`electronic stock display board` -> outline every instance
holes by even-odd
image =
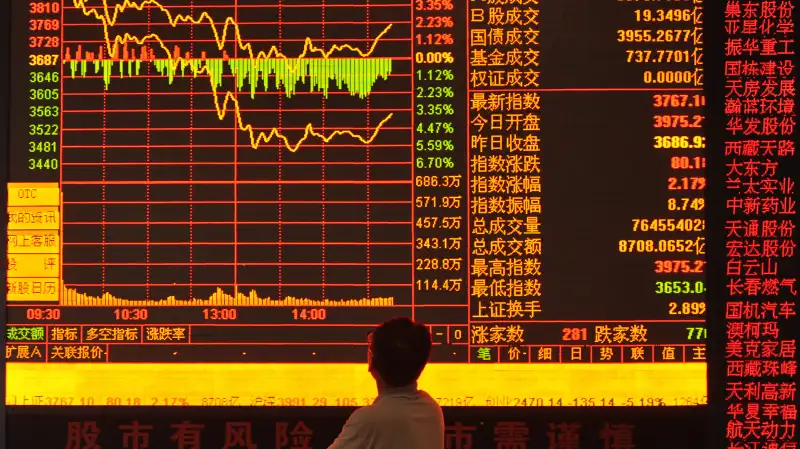
[[[697,405],[706,403],[706,152],[702,0],[481,0],[11,0],[11,130],[8,186],[7,405],[239,405],[350,406],[370,403],[375,387],[365,365],[367,335],[380,321],[405,315],[429,325],[434,341],[432,358],[420,384],[446,406],[608,406]]]

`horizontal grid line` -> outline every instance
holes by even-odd
[[[189,148],[191,145],[163,145],[153,144],[149,145],[133,144],[127,145],[63,145],[61,149],[131,149],[176,148]],[[345,148],[362,150],[365,148],[348,144],[314,144],[304,143],[302,148]],[[244,148],[252,149],[252,145],[248,144],[232,145],[208,144],[193,144],[190,148],[213,148],[217,149]],[[370,148],[392,148],[403,147],[410,148],[413,144],[390,144],[371,144]],[[282,144],[260,144],[258,148],[271,147],[286,147]],[[186,128],[186,132],[195,128]]]
[[[356,41],[371,42],[375,39],[352,37],[354,38],[313,38],[313,42],[351,42]],[[165,44],[174,43],[216,43],[216,39],[162,39]],[[298,39],[287,38],[281,39],[277,38],[269,38],[261,39],[247,38],[248,43],[257,42],[272,42],[276,41],[283,42],[305,42],[306,38]],[[80,40],[65,40],[62,42],[66,45],[71,44],[106,43],[106,39],[82,39]],[[410,42],[414,39],[410,37],[404,38],[391,38],[381,37],[380,42]]]
[[[382,184],[395,185],[412,184],[412,180],[398,180],[394,181],[382,180],[372,180],[368,181],[358,180],[339,180],[341,181],[321,180],[239,180],[219,181],[183,180],[155,181],[151,180],[141,181],[132,180],[126,181],[62,181],[62,185],[173,185],[196,184],[210,185],[227,184],[252,184],[256,185],[261,184],[275,184],[279,185],[286,184],[350,184],[369,185]]]
[[[179,245],[232,246],[236,245],[240,246],[245,245],[266,245],[273,246],[277,245],[296,246],[319,245],[340,246],[347,245],[370,246],[411,246],[413,242],[310,242],[248,242],[244,241],[232,242],[154,242],[89,242],[85,243],[65,242],[63,246],[156,246]]]
[[[238,261],[235,265],[244,266],[342,266],[413,266],[412,262],[382,263],[372,263],[322,262],[318,263],[310,262],[297,262],[293,263],[285,262],[246,262]],[[81,263],[72,263],[64,262],[62,266],[162,266],[228,266],[228,263],[214,262],[129,262]]]
[[[73,92],[63,92],[63,97],[74,96],[129,96],[133,95],[139,97],[143,95],[139,92],[99,92],[95,91],[85,92]],[[172,90],[168,92],[150,92],[150,96],[205,96],[214,95],[215,93],[211,91],[194,90],[193,92]],[[397,95],[410,96],[410,91],[373,91],[369,92],[371,97],[378,95]],[[256,91],[254,95],[278,95],[285,96],[285,93],[281,91],[276,92],[274,91]],[[352,97],[351,92],[328,91],[327,96],[338,95]],[[307,92],[300,91],[292,93],[293,96],[304,95],[321,95],[323,92]],[[248,91],[247,95],[251,95]],[[364,108],[365,113],[367,108]]]
[[[374,8],[391,7],[408,9],[409,5],[407,3],[399,4],[394,4],[390,3],[386,4],[325,4],[324,6],[318,3],[314,4],[294,4],[278,5],[274,4],[256,4],[244,5],[240,4],[234,5],[195,5],[194,8],[201,9],[229,9],[268,8],[288,8],[311,9],[320,9],[345,7],[350,8]],[[141,6],[146,9],[189,9],[191,6],[163,5],[161,6]],[[65,5],[62,9],[79,11],[83,8]]]
[[[95,163],[69,163],[61,162],[62,166],[86,167],[105,166],[137,167],[156,166],[223,166],[228,167],[233,161],[205,162],[143,162],[130,162],[108,163],[99,162]],[[312,165],[317,166],[356,165],[366,166],[395,165],[409,165],[414,163],[410,161],[386,162],[365,162],[361,161],[345,162],[319,162],[309,161],[307,162],[236,162],[240,166],[282,165],[301,165],[305,166]]]
[[[64,205],[86,204],[105,205],[136,205],[159,204],[232,204],[236,203],[243,204],[351,204],[355,205],[360,204],[400,204],[407,205],[412,203],[412,200],[371,200],[367,201],[355,200],[350,201],[316,200],[263,200],[243,201],[239,200],[223,201],[173,201],[105,201],[63,202]],[[83,223],[95,223],[93,222],[80,222]]]
[[[95,113],[103,113],[107,114],[122,113],[185,113],[212,112],[217,113],[217,110],[212,108],[179,109],[153,109],[149,110],[143,109],[110,109],[106,110],[96,109],[64,109],[63,114]],[[310,112],[321,113],[323,109],[317,108],[293,108],[289,109],[267,108],[240,108],[240,111],[255,112]],[[412,112],[413,108],[370,108],[369,112]],[[365,108],[325,108],[324,112],[368,112]]]
[[[513,93],[540,92],[649,92],[702,91],[702,88],[686,87],[678,87],[672,88],[668,87],[616,88],[588,87],[590,88],[529,88],[513,89],[509,88],[503,89],[479,89],[475,88],[471,89],[471,93],[490,93],[494,92]]]
[[[146,132],[159,131],[186,131],[190,130],[197,131],[231,131],[231,127],[193,127],[189,128],[185,127],[123,127],[79,128],[74,127],[63,129],[63,132],[83,132],[134,131]],[[380,131],[387,131],[391,130],[400,131],[412,131],[413,127],[394,127],[382,126]],[[327,127],[322,126],[318,127],[314,127],[314,131],[340,131],[343,127]],[[281,131],[304,131],[308,127],[282,127]],[[374,128],[368,127],[353,127],[347,126],[347,130],[370,131],[374,131]]]
[[[115,283],[95,284],[69,283],[68,287],[143,287],[147,286],[156,287],[231,287],[244,285],[248,287],[323,287],[321,286],[331,287],[412,287],[414,284],[380,284],[376,283],[364,284],[359,283],[355,284],[317,283],[305,283],[301,284],[281,283],[252,283],[238,284],[224,283],[202,284],[195,283],[191,284],[185,283],[170,283],[162,284],[158,283],[138,284],[119,284]]]
[[[412,223],[408,221],[347,221],[343,222],[331,221],[261,221],[256,222],[236,220],[238,221],[204,221],[200,220],[187,223],[181,222],[115,222],[111,221],[95,222],[65,222],[65,224],[76,225],[122,224],[127,225],[156,225],[164,224],[168,225],[181,224],[204,225],[276,225],[280,224],[285,225],[347,225],[402,225],[406,226]]]
[[[243,21],[237,23],[240,28],[247,25],[281,25],[283,26],[292,25],[357,25],[363,27],[365,23],[364,21],[293,21],[289,22],[285,21],[261,21],[255,22]],[[145,27],[149,25],[152,27],[159,26],[174,28],[178,26],[198,26],[195,24],[178,22],[174,25],[168,22],[153,22],[149,24],[146,22],[122,23],[116,22],[113,27],[128,26],[134,26]],[[103,23],[76,23],[65,20],[63,27],[90,27],[103,28]],[[411,21],[394,20],[392,21],[370,21],[369,24],[384,25],[412,25]]]
[[[113,80],[138,79],[144,80],[151,79],[177,79],[184,78],[189,79],[191,75],[169,75],[153,74],[151,75],[126,75],[122,77],[112,77]],[[67,79],[105,80],[107,78],[103,75],[81,75],[74,78],[67,76]],[[393,73],[385,75],[389,78],[410,78],[412,75],[408,73]],[[227,74],[218,76],[222,79],[230,79],[232,80],[240,78],[242,76]],[[258,78],[266,78],[270,79],[278,77],[277,75],[271,74],[264,76],[259,74]],[[209,60],[219,59],[221,58],[205,58]],[[372,78],[368,75],[364,75],[363,78]],[[172,60],[165,59],[161,61],[170,61]],[[240,91],[239,94],[246,94]]]

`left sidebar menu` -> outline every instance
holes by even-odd
[[[8,183],[8,219],[7,242],[7,304],[57,305],[59,301],[61,252],[60,227],[60,190],[57,183]],[[46,326],[17,326],[11,323],[6,329],[6,360],[10,362],[42,362],[47,359]],[[32,313],[46,313],[38,308],[31,308]]]
[[[50,304],[59,302],[61,270],[60,201],[60,191],[58,183],[8,183],[7,281],[7,303],[45,303]]]

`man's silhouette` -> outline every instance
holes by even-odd
[[[417,324],[406,318],[395,318],[380,325],[368,336],[368,369],[377,383],[378,395],[373,404],[356,410],[348,420],[339,436],[329,449],[444,449],[444,422],[441,408],[429,394],[417,388],[417,382],[430,357],[432,344],[430,332],[424,325]]]

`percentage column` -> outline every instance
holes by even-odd
[[[466,228],[465,181],[466,154],[465,147],[465,92],[457,92],[456,74],[465,74],[465,61],[454,54],[455,36],[463,34],[465,17],[456,17],[456,11],[451,0],[417,0],[414,4],[414,158],[415,203],[414,207],[415,257],[415,305],[425,305],[415,311],[415,316],[424,322],[443,324],[463,324],[465,328],[457,335],[466,335],[465,310],[467,306],[464,281],[466,249],[464,232]],[[430,306],[441,305],[441,309]],[[466,362],[466,351],[463,356]]]

